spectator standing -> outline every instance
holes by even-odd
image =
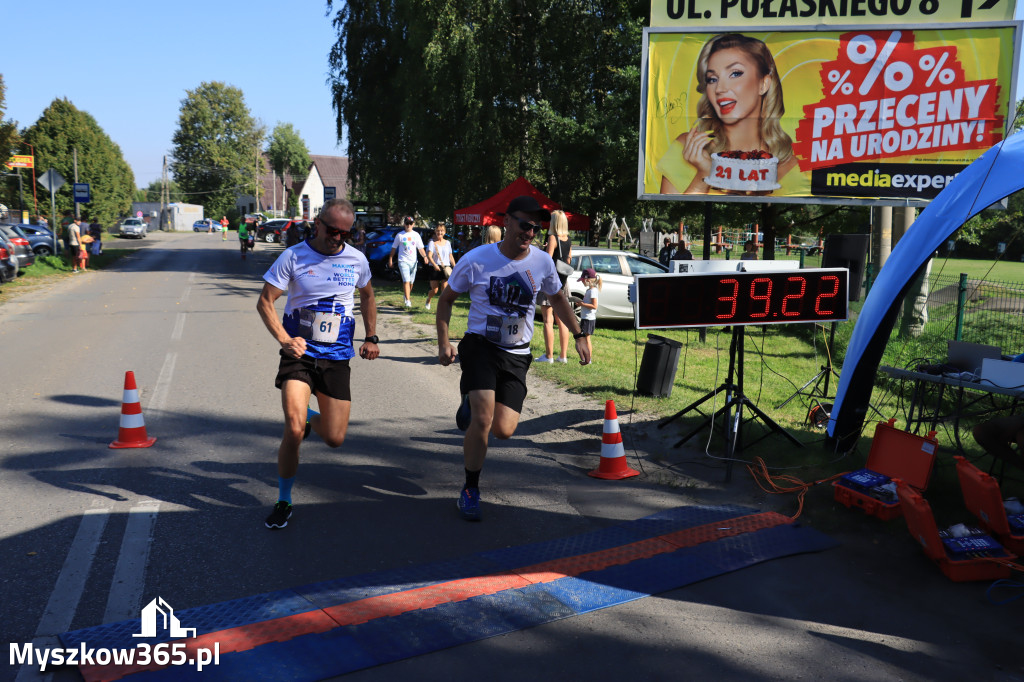
[[[440,291],[444,290],[455,263],[453,255],[451,242],[445,239],[446,227],[443,223],[435,229],[434,238],[430,240],[426,251],[430,277],[430,289],[426,298],[425,309],[430,310],[432,297]]]
[[[741,260],[758,260],[757,250],[757,246],[752,239],[748,239],[744,244],[744,250],[740,257]]]
[[[659,262],[667,267],[670,265],[670,261],[675,258],[676,250],[670,238],[664,238],[664,245],[659,252],[659,257],[658,255]]]
[[[678,260],[693,260],[693,256],[685,240],[679,242],[679,244],[674,255],[673,259]]]
[[[426,262],[427,258],[424,249],[422,239],[418,233],[413,230],[414,220],[408,216],[403,219],[404,230],[395,236],[388,258],[387,267],[393,267],[394,257],[398,252],[398,264],[402,279],[405,298],[404,303],[405,307],[411,307],[411,293],[418,265],[417,254]]]
[[[365,254],[366,240],[366,230],[362,221],[357,221],[354,228],[354,233],[350,244],[357,250]]]
[[[556,262],[561,261],[569,264],[571,258],[571,242],[569,238],[567,217],[563,211],[557,210],[552,212],[544,251]],[[553,350],[554,342],[554,315],[547,296],[541,291],[537,297],[537,305],[541,306],[543,325],[543,336],[545,347],[545,353],[536,358],[536,362],[543,362],[552,363],[556,361]],[[559,332],[559,347],[560,353],[557,359],[558,363],[567,363],[567,358],[569,338],[569,330],[565,322],[559,318],[558,322]],[[567,280],[567,276],[558,275],[564,289]]]
[[[470,232],[467,238],[465,248],[462,253],[466,253],[482,244],[481,230],[480,226],[475,225],[470,228]]]
[[[98,223],[90,223],[89,232],[89,236],[93,239],[90,248],[92,255],[100,255],[102,252],[102,226]]]
[[[72,272],[76,274],[79,270],[79,252],[81,248],[81,231],[80,220],[78,217],[74,217],[68,227],[67,249],[69,258],[72,262]]]
[[[586,289],[583,300],[580,304],[581,308],[581,330],[585,335],[588,352],[593,362],[592,337],[595,332],[599,292],[601,288],[601,279],[593,268],[586,268],[578,281],[583,282]]]

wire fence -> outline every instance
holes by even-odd
[[[1024,352],[1024,282],[972,279],[965,274],[932,274],[929,278],[926,333],[922,339],[924,349],[935,359],[945,355],[945,340],[952,339],[999,346],[1005,355]],[[898,333],[903,321],[903,310],[893,332]]]

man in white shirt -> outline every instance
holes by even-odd
[[[590,356],[585,337],[565,295],[553,261],[547,253],[530,243],[542,229],[540,221],[550,221],[550,213],[529,196],[520,196],[511,201],[504,215],[505,237],[501,242],[481,246],[464,255],[452,271],[448,288],[439,296],[436,316],[440,364],[447,366],[455,360],[456,352],[449,339],[449,326],[453,302],[463,293],[471,294],[467,331],[458,347],[462,375],[460,387],[463,399],[456,417],[457,426],[466,432],[463,445],[466,481],[458,500],[459,514],[468,521],[480,521],[479,478],[487,451],[488,436],[493,433],[498,439],[509,439],[516,430],[527,391],[525,376],[532,363],[530,350],[536,294],[541,290],[546,294],[555,313],[573,332],[581,364],[589,364]]]
[[[394,255],[398,252],[398,263],[402,278],[405,297],[404,306],[411,307],[411,293],[416,274],[418,264],[417,253],[426,261],[427,259],[422,240],[419,234],[413,230],[414,219],[408,216],[404,218],[404,231],[396,235],[388,259],[387,268],[393,267]]]
[[[264,276],[265,283],[256,307],[267,329],[281,346],[279,366],[275,384],[281,391],[285,422],[285,431],[278,453],[279,498],[265,524],[270,529],[284,528],[292,514],[291,488],[298,469],[300,444],[311,430],[316,432],[330,448],[340,447],[346,436],[351,406],[349,361],[355,354],[354,292],[358,291],[365,338],[358,351],[361,358],[372,360],[379,356],[378,339],[375,332],[376,310],[369,266],[364,254],[347,244],[355,217],[353,205],[345,199],[332,199],[325,204],[315,222],[315,233],[313,237],[285,250]],[[276,299],[288,292],[283,319],[279,319],[275,310]],[[320,413],[308,409],[310,397],[315,391]]]

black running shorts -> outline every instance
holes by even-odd
[[[282,352],[278,373],[274,384],[279,390],[286,380],[298,380],[304,382],[314,391],[339,400],[351,401],[350,380],[350,368],[348,359],[342,361],[318,359],[305,355],[297,359]]]
[[[462,373],[460,385],[461,393],[466,394],[474,390],[495,390],[495,401],[521,414],[523,404],[527,394],[526,375],[532,363],[532,357],[529,353],[523,354],[510,353],[489,342],[478,334],[466,333],[458,347],[458,351]]]

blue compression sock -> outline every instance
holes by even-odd
[[[283,478],[279,476],[279,501],[284,501],[291,504],[291,492],[295,477],[287,478]]]

